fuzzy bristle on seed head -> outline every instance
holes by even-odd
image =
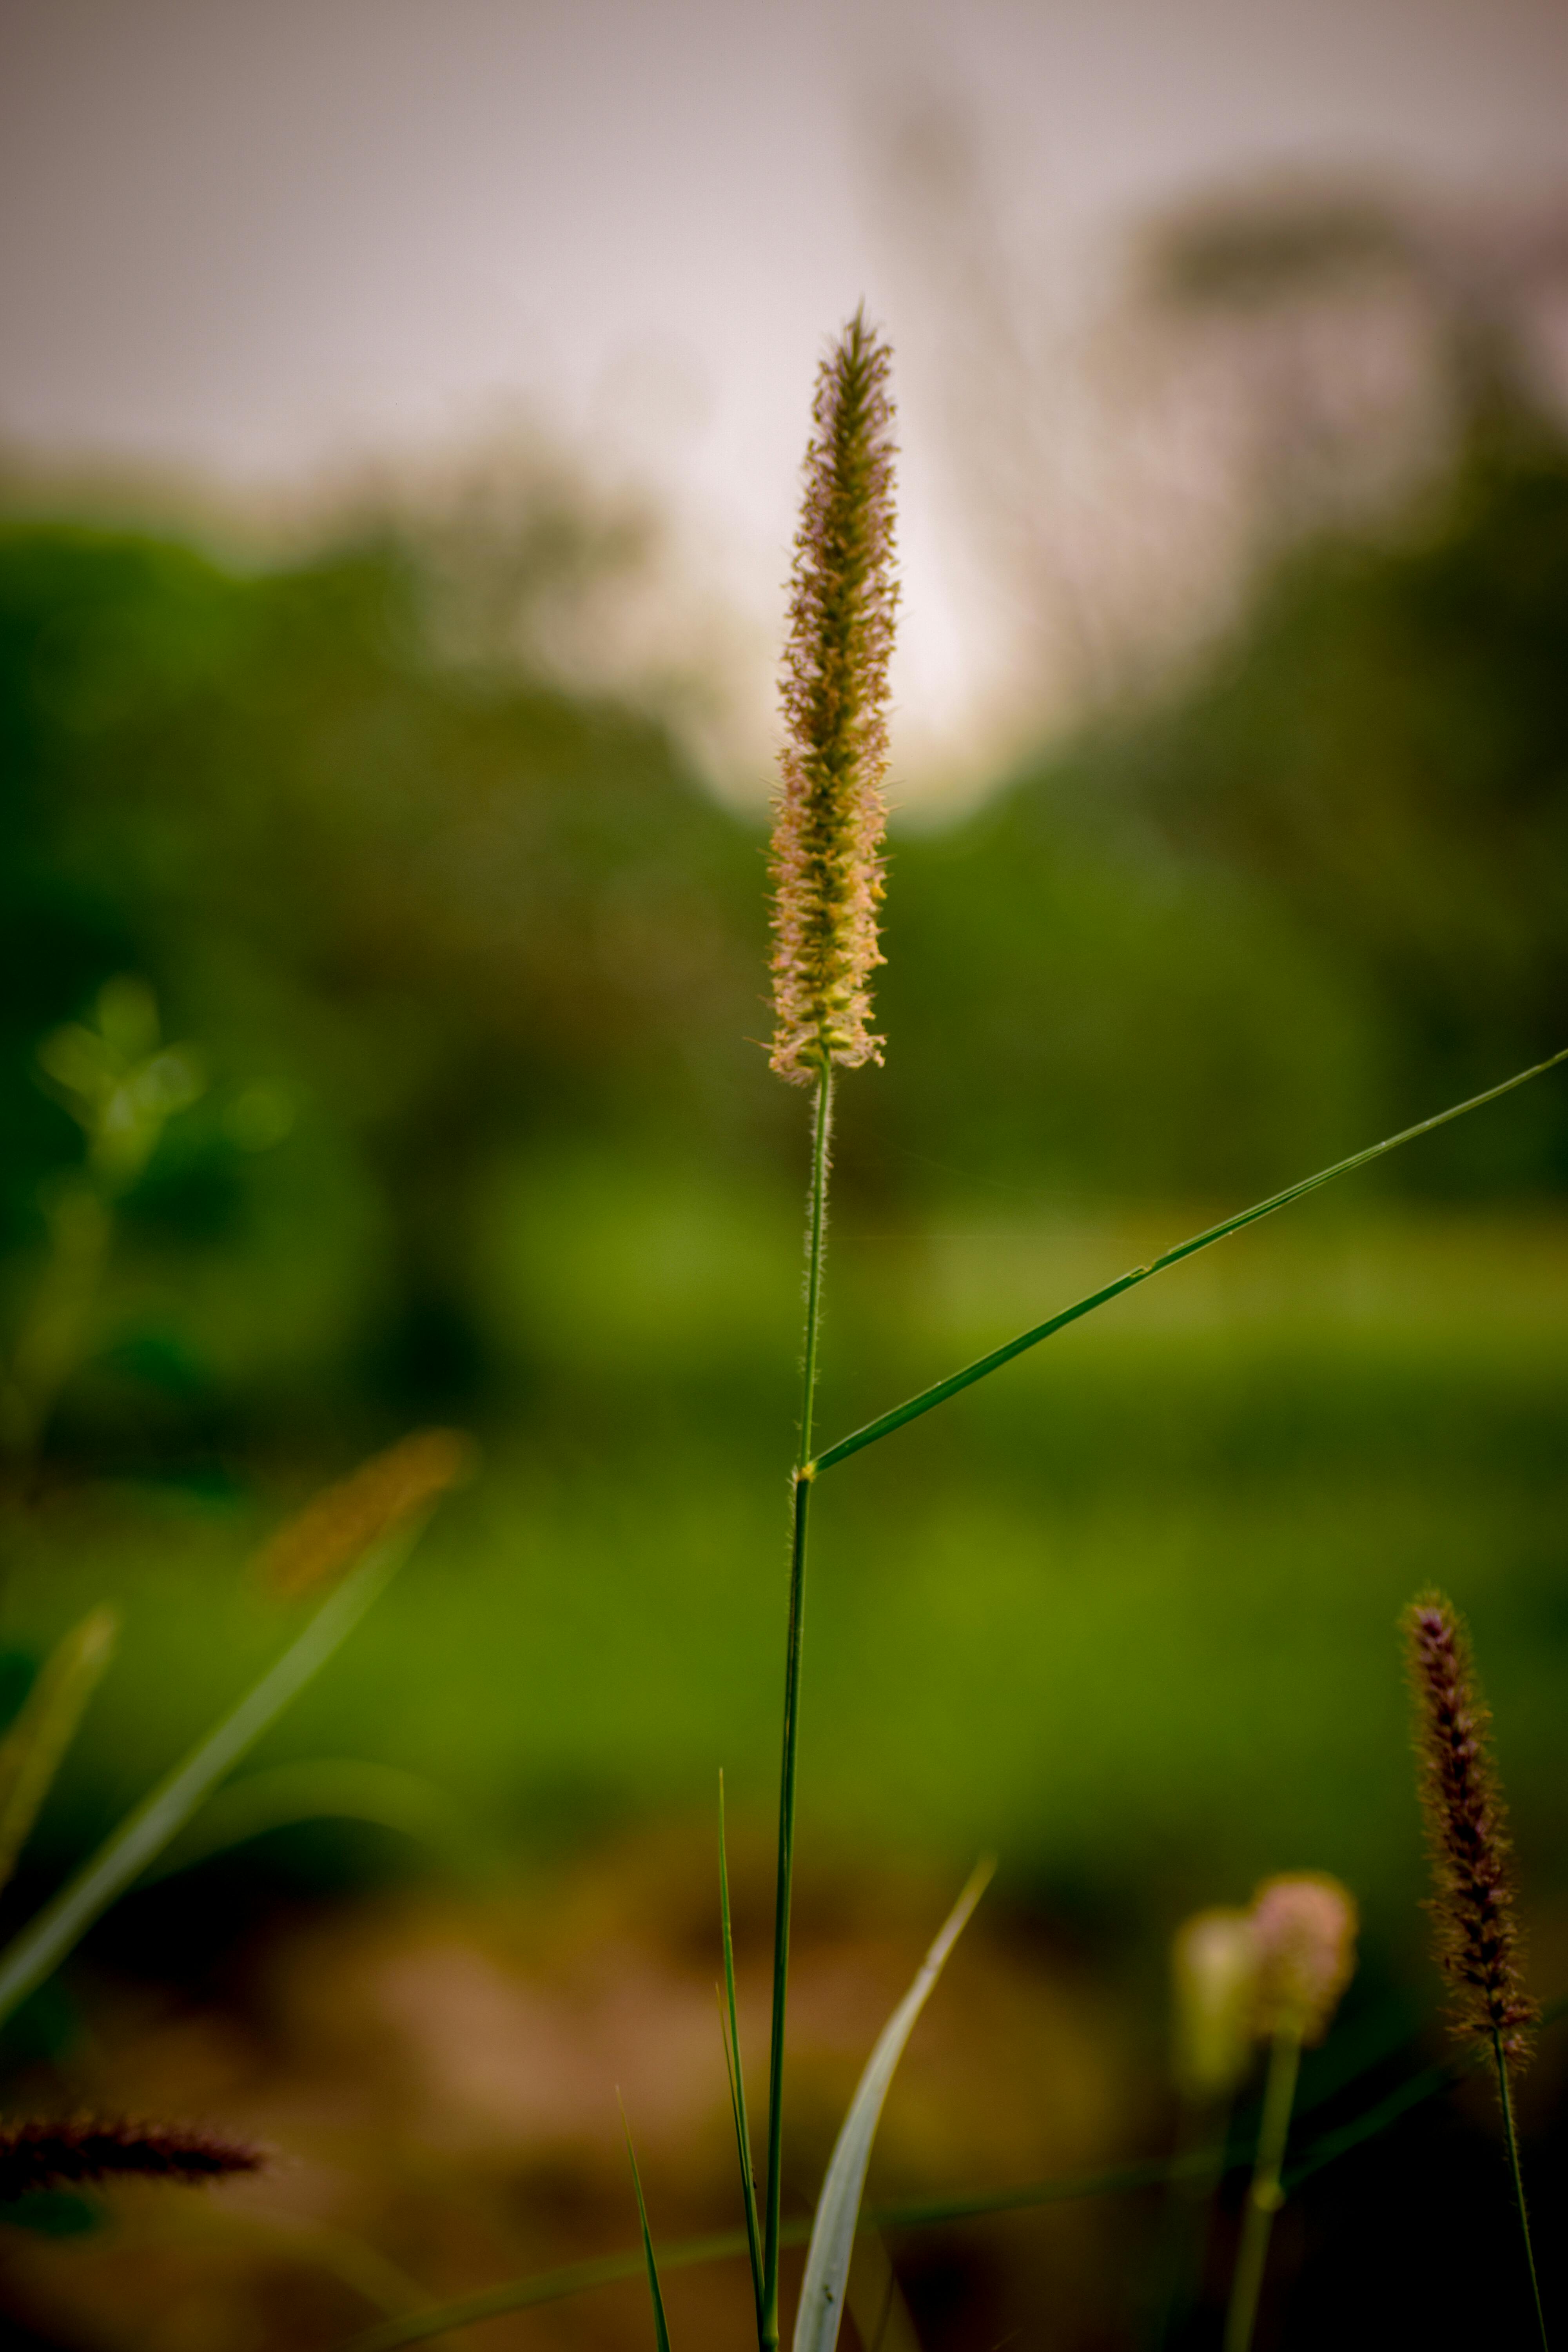
[[[1295,1873],[1278,1875],[1260,1885],[1254,1897],[1251,1914],[1258,1948],[1258,2030],[1265,2035],[1289,2032],[1308,2044],[1321,2041],[1353,1970],[1358,1918],[1356,1902],[1342,1883],[1325,1873]]]
[[[781,694],[786,730],[772,850],[774,1030],[771,1066],[789,1080],[806,1084],[830,1068],[879,1060],[882,1040],[870,1033],[869,974],[879,961],[876,914],[883,893],[888,677],[899,591],[893,574],[894,505],[889,349],[858,311],[819,371],[801,524],[796,538]]]
[[[1414,1706],[1419,1787],[1434,1878],[1434,1894],[1427,1906],[1435,1921],[1437,1962],[1450,1983],[1454,2025],[1465,2038],[1498,2047],[1515,2067],[1527,2062],[1538,2011],[1524,1990],[1507,1815],[1489,1747],[1489,1711],[1477,1688],[1467,1627],[1451,1603],[1439,1592],[1420,1594],[1403,1615]]]
[[[193,2184],[259,2169],[266,2159],[255,2147],[226,2141],[193,2129],[121,2119],[79,2118],[64,2121],[31,2120],[0,2126],[0,2202],[11,2202],[35,2190],[98,2182],[112,2177],[138,2176]]]

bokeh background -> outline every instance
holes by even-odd
[[[1560,160],[1568,25],[1544,0],[827,10],[336,0],[328,7],[13,0],[0,22],[0,789],[3,1699],[14,1708],[50,1640],[101,1599],[124,1611],[122,1644],[5,1906],[16,1924],[279,1648],[296,1621],[246,1568],[292,1507],[412,1426],[473,1431],[483,1464],[355,1639],[264,1744],[258,1833],[129,1897],[5,2034],[12,2107],[124,2104],[254,2129],[280,2152],[263,2181],[208,2200],[66,2200],[0,2231],[0,2294],[16,2343],[224,2352],[342,2343],[377,2315],[628,2242],[615,2084],[628,2096],[660,2232],[731,2225],[712,1863],[715,1774],[728,1775],[750,2046],[761,2057],[805,1139],[802,1102],[766,1071],[764,877],[773,660],[814,365],[862,296],[899,354],[905,601],[881,1025],[888,1059],[842,1088],[821,1421],[830,1437],[1200,1224],[1568,1045],[1568,197]],[[1000,1853],[999,1884],[894,2093],[874,2183],[910,2196],[1070,2172],[1167,2146],[1164,1950],[1176,1921],[1284,1866],[1338,1871],[1363,1906],[1363,1968],[1307,2093],[1335,2121],[1439,2050],[1394,1616],[1434,1580],[1470,1613],[1494,1704],[1542,1997],[1567,1984],[1568,1086],[1553,1076],[1147,1287],[836,1475],[816,1512],[803,1759],[801,1992],[789,2181],[805,2210],[857,2066],[976,1850]],[[1468,2341],[1515,2293],[1493,2124],[1461,2097],[1324,2172],[1283,2220],[1269,2342]],[[1127,2198],[891,2240],[900,2348],[1149,2342],[1162,2220]],[[616,2346],[647,2338],[637,2292],[620,2288],[449,2340]],[[1550,2288],[1564,2180],[1564,2059],[1549,2032],[1525,2105]],[[734,2266],[671,2284],[678,2341],[744,2337]],[[92,1100],[152,1067],[121,1141],[87,1152]]]

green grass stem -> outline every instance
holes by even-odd
[[[1272,2039],[1254,2170],[1247,2194],[1224,2339],[1224,2352],[1250,2352],[1274,2218],[1284,2200],[1281,2175],[1300,2065],[1300,2042],[1299,2033],[1281,2030]]]
[[[1502,2046],[1500,2033],[1494,2027],[1491,2038],[1507,2150],[1541,2344],[1543,2352],[1551,2352],[1537,2273],[1522,2175],[1507,2060]]]
[[[1146,1265],[1132,1269],[859,1428],[827,1448],[805,1466],[816,1476],[940,1405],[1060,1330],[1172,1266],[1336,1180],[1506,1095],[1560,1065],[1568,1055],[1568,1046],[1546,1060],[1288,1187],[1282,1191],[1173,1246]]]
[[[808,1509],[813,1476],[810,1457],[819,1340],[832,1112],[832,1068],[824,1066],[816,1090],[808,1216],[805,1315],[799,1444],[794,1482],[774,1919],[763,2299],[759,2333],[761,2352],[772,2352],[778,2343],[778,2273],[782,2184],[783,2085],[797,1774],[799,1708]]]
[[[1231,2101],[1226,2097],[1216,2102],[1184,2096],[1181,2103],[1175,2148],[1163,2221],[1152,2340],[1158,2352],[1171,2343],[1199,2292],[1211,2229],[1213,2202],[1226,2169]]]

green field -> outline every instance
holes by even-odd
[[[1350,1880],[1378,1934],[1415,1958],[1420,1858],[1394,1618],[1415,1588],[1436,1580],[1472,1614],[1532,1901],[1565,1884],[1561,1746],[1568,1654],[1561,1567],[1568,1470],[1568,1222],[1382,1207],[1358,1215],[1340,1201],[1306,1205],[1177,1269],[822,1481],[815,1519],[803,1772],[805,1846],[952,1864],[994,1845],[1017,1895],[1157,1928],[1194,1901],[1237,1897],[1266,1869],[1320,1864]],[[674,1182],[629,1201],[582,1172],[498,1207],[489,1297],[534,1373],[472,1488],[447,1505],[411,1567],[257,1759],[364,1757],[428,1776],[487,1841],[534,1859],[658,1811],[705,1815],[722,1763],[738,1809],[765,1820],[775,1759],[795,1301],[795,1216],[782,1198],[733,1205]],[[13,1634],[30,1648],[101,1596],[125,1608],[124,1645],[46,1827],[57,1852],[107,1821],[245,1681],[295,1622],[245,1579],[245,1557],[282,1507],[274,1496],[121,1485],[41,1507],[29,1524],[9,1599]],[[953,1215],[930,1234],[837,1230],[822,1428],[830,1436],[1203,1221],[1201,1210],[1057,1227]]]

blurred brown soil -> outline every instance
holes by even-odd
[[[528,1893],[430,1890],[343,1903],[276,1927],[216,1998],[104,1986],[84,2046],[37,2089],[47,2105],[194,2119],[262,2140],[275,2154],[262,2177],[196,2192],[134,2184],[111,2192],[96,2231],[61,2239],[0,2230],[0,2310],[49,2345],[115,2352],[328,2352],[384,2315],[636,2244],[636,2219],[616,2102],[617,2085],[635,2132],[657,2240],[735,2228],[741,2216],[714,1990],[720,1961],[710,1836],[679,1827],[637,1840]],[[969,1929],[917,2030],[889,2100],[869,2190],[883,2201],[1091,2169],[1124,2156],[1143,2097],[1111,1997],[990,1903]],[[801,1887],[792,1994],[785,2210],[807,2210],[858,2073],[955,1890],[861,1871]],[[1115,2305],[1116,2218],[1093,2203],[901,2237],[890,2246],[925,2352],[994,2345],[1017,2326],[1057,2346],[1096,2344],[1094,2315]],[[442,2340],[483,2351],[612,2352],[653,2342],[645,2287],[635,2281],[499,2318]],[[758,2144],[765,2094],[771,1860],[761,1843],[733,1855],[742,2032]],[[677,2352],[745,2347],[752,2326],[744,2260],[670,2273],[666,2286]],[[858,2261],[851,2298],[881,2309],[886,2260],[875,2245]],[[910,2313],[894,2300],[882,2352],[910,2352]]]

